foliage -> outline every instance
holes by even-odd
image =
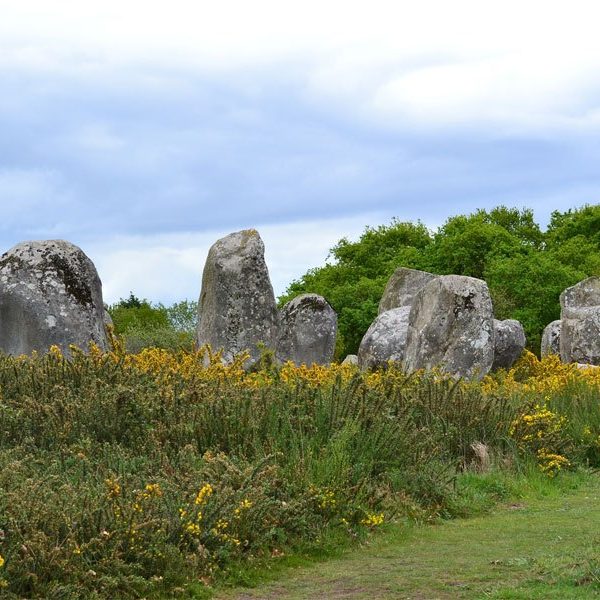
[[[427,257],[432,271],[439,274],[457,274],[480,278],[484,277],[488,265],[491,261],[500,257],[511,257],[527,250],[539,248],[542,241],[542,234],[538,226],[533,220],[533,211],[499,207],[489,211],[479,210],[468,216],[451,217],[437,232],[432,243],[427,249]]]
[[[244,354],[227,366],[206,347],[194,352],[145,349],[137,354],[127,354],[117,338],[113,352],[104,353],[92,346],[87,354],[72,347],[69,361],[54,347],[47,356],[0,357],[0,531],[1,579],[6,598],[118,598],[163,596],[175,589],[225,576],[230,565],[249,557],[269,557],[299,543],[314,542],[332,530],[351,539],[396,517],[427,519],[464,513],[461,488],[452,486],[457,473],[471,464],[473,443],[484,443],[494,456],[510,455],[515,446],[522,460],[536,459],[548,474],[556,474],[550,454],[569,453],[564,459],[574,465],[597,460],[592,451],[600,437],[599,376],[596,370],[581,371],[548,358],[541,362],[529,355],[512,371],[488,378],[483,383],[456,381],[437,373],[406,375],[395,368],[364,374],[349,365],[296,367],[290,363],[249,373],[244,370]],[[551,416],[534,417],[544,435],[544,457],[516,431],[531,413],[531,400],[541,395]],[[579,403],[569,406],[564,398],[578,389]]]
[[[536,456],[541,469],[552,476],[572,462],[600,468],[600,411],[598,403],[598,393],[600,389],[600,368],[581,369],[577,365],[561,363],[558,356],[551,354],[540,360],[527,351],[511,370],[486,377],[482,383],[483,389],[489,394],[516,398],[519,406],[518,415],[511,425],[510,434],[522,452],[529,452]]]
[[[132,352],[138,352],[144,348],[151,347],[167,348],[172,350],[185,349],[191,349],[194,343],[197,319],[197,303],[188,300],[184,300],[167,307],[160,303],[154,305],[145,299],[139,299],[131,292],[129,297],[107,308],[113,321],[115,334],[124,336],[127,351]]]
[[[188,300],[183,300],[165,308],[170,325],[175,331],[182,332],[190,332],[195,333],[198,319],[198,306],[197,302]],[[162,304],[158,306],[162,308]]]
[[[492,259],[486,268],[485,277],[489,285],[493,300],[496,317],[500,319],[514,318],[522,323],[527,335],[529,348],[539,351],[543,329],[549,323],[560,318],[560,306],[558,300],[562,291],[586,277],[586,273],[560,261],[550,253],[529,250],[517,256]]]
[[[390,225],[367,229],[356,243],[343,238],[332,250],[328,264],[311,270],[289,286],[280,303],[287,301],[300,293],[315,292],[326,297],[338,313],[340,337],[337,353],[338,358],[357,351],[361,339],[377,313],[377,307],[389,276],[399,266],[421,269],[438,274],[457,274],[485,279],[490,287],[497,318],[515,318],[523,322],[530,349],[538,352],[543,328],[560,315],[559,296],[563,290],[588,276],[600,273],[600,204],[553,214],[547,231],[543,232],[534,220],[532,210],[500,206],[489,211],[479,210],[472,214],[451,217],[432,235],[422,224],[403,223],[394,219]]]

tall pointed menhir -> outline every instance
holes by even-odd
[[[257,231],[252,229],[233,233],[219,240],[210,248],[203,273],[201,291],[198,306],[199,315],[197,333],[197,342],[200,347],[207,344],[214,350],[223,350],[224,362],[230,362],[236,354],[248,350],[251,355],[246,367],[252,367],[260,358],[261,344],[269,348],[274,348],[277,331],[277,311],[273,291],[264,257],[264,245]]]

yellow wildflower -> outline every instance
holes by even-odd
[[[200,489],[195,499],[194,503],[197,505],[201,505],[205,503],[213,492],[212,486],[208,482]]]
[[[374,527],[382,525],[384,521],[384,513],[377,514],[371,513],[367,513],[367,517],[361,520],[361,524],[365,525],[369,527]]]

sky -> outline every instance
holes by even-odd
[[[389,223],[391,219],[420,220],[434,230],[450,216],[501,205],[531,208],[544,227],[552,212],[600,202],[600,4],[587,1],[371,1],[304,0],[136,1],[0,0],[0,247],[4,252],[20,241],[63,238],[80,246],[96,264],[108,303],[133,293],[163,304],[199,296],[202,269],[210,245],[225,234],[250,227],[260,230],[276,295],[308,269],[323,264],[330,248],[342,237],[356,240],[365,227]]]

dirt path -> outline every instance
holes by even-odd
[[[218,596],[220,600],[347,599],[410,599],[415,600],[485,598],[515,600],[590,598],[600,597],[600,478],[596,476],[583,486],[569,494],[538,499],[500,507],[493,514],[471,519],[454,521],[431,527],[398,529],[376,541],[341,558],[309,567],[288,571],[281,580],[253,590],[234,590]]]

